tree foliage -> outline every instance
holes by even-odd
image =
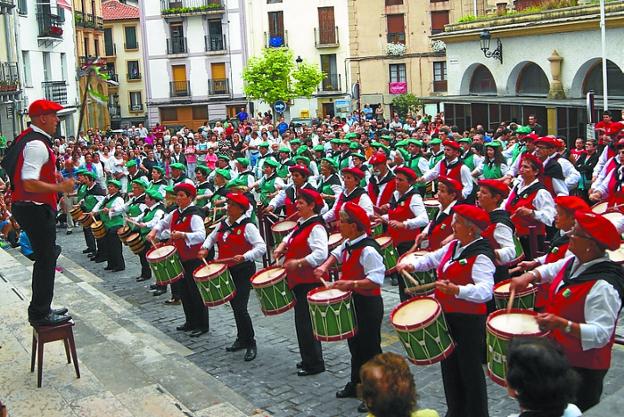
[[[392,104],[394,111],[399,114],[400,118],[404,118],[410,113],[415,113],[422,108],[422,101],[417,97],[410,93],[399,95],[393,99]]]
[[[296,65],[292,51],[287,48],[265,48],[261,57],[252,57],[243,71],[244,91],[247,97],[256,100],[260,100],[270,104],[278,100],[287,101],[299,97],[311,97],[316,91],[319,84],[324,77],[318,66],[304,62]]]

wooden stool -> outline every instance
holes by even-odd
[[[31,361],[31,372],[34,372],[35,362],[35,356],[37,353],[37,386],[41,388],[42,384],[43,359],[44,345],[49,342],[63,340],[65,348],[68,364],[73,360],[77,378],[80,378],[80,374],[73,332],[74,320],[69,321],[55,326],[33,326],[32,350]]]

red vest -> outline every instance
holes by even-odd
[[[543,309],[547,307],[550,289],[550,283],[542,283],[539,284],[535,302],[535,307],[539,309]],[[569,246],[569,241],[560,246],[553,248],[547,253],[545,259],[544,264],[547,264],[556,262],[564,257],[567,251]]]
[[[384,205],[389,203],[393,193],[396,188],[396,181],[394,178],[384,184],[386,185],[381,193],[381,196],[378,196],[374,189],[373,185],[369,182],[367,190],[372,201],[374,206],[380,207]]]
[[[449,215],[441,222],[433,227],[433,221],[428,232],[428,239],[429,245],[427,249],[429,251],[433,251],[438,249],[442,247],[442,242],[452,234],[453,232],[451,225],[453,215]]]
[[[308,240],[312,230],[317,225],[321,225],[321,222],[313,222],[305,227],[303,230],[290,239],[287,243],[287,251],[285,256],[285,260],[296,259],[301,259],[312,253],[312,252],[308,244]],[[298,269],[293,273],[287,275],[289,288],[293,288],[297,285],[302,284],[319,283],[319,280],[315,278],[313,272],[315,268],[306,265],[305,267]],[[299,226],[294,230],[298,230]]]
[[[402,222],[415,217],[410,208],[410,204],[413,194],[404,201],[398,203],[397,207],[388,211],[388,216],[389,220],[396,220]],[[404,242],[413,242],[420,232],[420,229],[416,229],[412,230],[408,229],[400,229],[388,226],[388,232],[392,239],[395,245]]]
[[[196,259],[203,242],[188,247],[185,239],[176,239],[171,241],[176,248],[181,260],[186,261]],[[191,220],[194,215],[187,215],[179,222],[181,212],[177,209],[173,213],[171,223],[171,231],[187,232],[188,233],[193,231],[191,227]]]
[[[26,191],[21,176],[22,168],[24,163],[23,150],[18,156],[15,173],[13,179],[14,189],[12,195],[12,201],[30,201],[45,204],[51,207],[55,212],[57,208],[57,193],[53,192],[34,193]],[[38,136],[43,138],[39,141],[44,144],[48,152],[48,161],[42,166],[38,180],[51,184],[56,184],[56,158],[52,150],[48,145],[41,134],[33,131],[31,127],[23,132],[15,141],[25,140],[27,136]]]
[[[565,286],[557,290],[559,283],[563,280],[564,274],[569,264],[574,259],[571,259],[561,270],[552,283],[550,289],[550,301],[546,311],[576,323],[585,323],[584,311],[586,298],[596,281],[586,281],[571,285]],[[580,339],[568,334],[561,330],[555,329],[551,331],[550,337],[557,341],[562,347],[567,358],[572,366],[589,369],[606,369],[610,368],[612,346],[614,341],[614,333],[606,345],[600,348],[583,351]]]
[[[345,196],[344,191],[339,197],[335,204],[336,221],[337,220],[339,219],[339,214],[342,207],[348,200],[345,200]],[[359,206],[359,202],[361,195],[349,200],[348,201],[349,202],[351,202]]]
[[[217,239],[217,245],[219,254],[219,258],[230,258],[238,255],[242,255],[253,248],[246,239],[244,234],[247,223],[236,226],[230,230],[228,236],[224,240],[224,232],[220,231],[221,225],[216,235]]]
[[[448,169],[447,162],[445,158],[443,158],[440,163],[439,175],[446,176],[453,179],[457,181],[461,184],[463,184],[461,176],[461,169],[463,165],[461,161],[452,167],[453,168]]]
[[[624,184],[617,190],[618,183],[617,179],[618,173],[612,169],[613,173],[610,177],[608,185],[609,195],[607,202],[608,202],[608,207],[610,207],[624,203]]]
[[[524,191],[515,203],[513,201],[517,195],[517,190],[515,187],[511,192],[507,203],[504,209],[512,215],[511,219],[515,227],[517,235],[520,237],[529,235],[529,226],[536,226],[537,235],[545,235],[546,231],[544,224],[528,216],[515,216],[513,215],[516,210],[521,207],[526,207],[533,210],[535,207],[532,202],[536,197],[538,190],[536,190],[529,194]]]
[[[449,246],[447,251],[443,256],[441,261],[437,269],[437,280],[448,280],[457,285],[475,284],[472,278],[472,269],[478,255],[463,260],[455,261],[451,260],[456,246],[458,245],[458,241],[454,240]],[[435,298],[440,302],[445,313],[457,313],[483,315],[486,314],[486,303],[476,303],[459,299],[451,295],[447,295],[436,289],[435,292]],[[450,265],[443,272],[443,266],[450,262]]]
[[[342,271],[341,280],[361,280],[366,279],[363,268],[359,261],[361,253],[366,246],[363,246],[352,250],[350,256],[348,256],[348,251],[344,250],[343,255],[341,271]],[[359,288],[352,290],[363,296],[381,296],[381,288],[378,286],[371,290],[366,290]]]

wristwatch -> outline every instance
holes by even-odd
[[[572,330],[572,325],[573,323],[569,320],[568,319],[566,327],[564,328],[564,332],[566,333],[570,333]]]

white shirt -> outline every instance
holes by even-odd
[[[360,196],[358,204],[360,207],[364,209],[368,216],[374,215],[373,204],[368,194],[365,193]],[[331,209],[330,209],[322,215],[326,223],[330,223],[339,219],[339,214],[337,211],[337,205],[335,202]],[[356,187],[356,188],[347,194],[347,189],[343,190],[342,194],[340,194],[338,198],[339,200],[343,195],[345,198],[360,187]]]
[[[500,248],[494,250],[498,257],[500,264],[506,264],[510,262],[516,258],[516,253],[515,242],[514,242],[512,229],[508,226],[501,223],[497,223],[494,232],[494,238],[496,242],[500,245]]]
[[[156,209],[153,219],[145,223],[145,227],[151,229],[162,219],[165,214],[164,210],[160,209]],[[155,204],[150,207],[149,206],[150,212],[151,211],[153,207],[159,204],[157,201]],[[141,215],[138,220],[139,222],[144,216],[145,215]]]
[[[267,249],[266,244],[262,238],[257,227],[252,223],[246,223],[244,230],[244,238],[249,243],[252,248],[243,254],[245,261],[252,261],[256,259],[260,259],[266,252]],[[217,226],[206,239],[202,245],[202,248],[207,249],[212,248],[217,242],[217,236],[220,226]],[[225,242],[231,232],[230,230],[223,233],[223,239]],[[248,216],[243,215],[234,222],[239,223]],[[229,226],[231,226],[230,220],[226,218],[225,223]]]
[[[109,217],[119,216],[123,211],[124,201],[119,192],[112,200],[112,204],[109,210]],[[108,194],[104,199],[100,200],[94,207],[92,210],[93,213],[98,211],[103,208],[103,203],[105,199],[110,197]]]
[[[32,140],[26,144],[23,150],[23,164],[21,172],[22,180],[39,180],[41,170],[44,164],[48,162],[49,158],[49,153],[45,144],[39,140]],[[31,125],[32,130],[45,136],[50,139],[51,136],[32,123]]]
[[[559,163],[562,169],[562,172],[564,176],[564,179],[551,178],[552,181],[553,191],[557,196],[565,196],[569,195],[569,189],[573,188],[569,188],[568,181],[566,177],[566,173],[564,169],[564,165],[558,162],[563,158],[559,158],[559,160],[555,163]],[[547,158],[543,162],[543,166],[545,167],[547,163],[557,155],[556,153]],[[577,176],[574,184],[574,188],[578,184],[579,176],[577,171],[572,167],[573,170],[576,171]]]
[[[411,196],[409,202],[409,206],[412,213],[413,217],[404,221],[403,222],[407,229],[411,230],[416,229],[427,226],[429,222],[428,214],[427,214],[421,195],[416,193]],[[401,196],[398,191],[394,191],[393,195],[397,202]],[[386,214],[381,217],[388,222],[389,216]]]
[[[367,246],[360,252],[359,262],[363,269],[365,278],[380,286],[383,285],[386,270],[383,258],[373,247]],[[364,234],[352,240],[346,240],[330,253],[331,255],[337,259],[339,263],[342,262],[344,252],[346,248],[346,244],[353,245],[367,237],[368,235]]]
[[[472,174],[470,170],[467,166],[462,164],[460,171],[461,177],[462,187],[462,194],[463,198],[467,198],[472,192],[474,184],[472,178]],[[440,175],[441,163],[446,159],[442,158],[432,169],[427,170],[423,175],[422,178],[427,182],[437,179]],[[458,160],[457,158],[453,161],[446,163],[449,165],[454,163]]]
[[[539,189],[537,192],[532,204],[535,208],[533,214],[534,219],[548,226],[552,225],[556,213],[554,201],[550,193],[545,189]],[[521,195],[525,189],[538,182],[536,178],[532,183],[525,186],[521,177],[520,176],[515,195]],[[508,201],[512,199],[512,193],[511,193],[503,203],[501,207],[506,207]],[[509,213],[512,215],[515,213]]]
[[[205,227],[202,218],[198,215],[192,215],[190,224],[192,232],[184,232],[184,239],[187,246],[197,245],[203,243],[206,237]],[[175,209],[158,222],[153,228],[158,234],[166,230],[171,232],[171,225],[173,214],[175,213]],[[176,210],[181,214],[183,210],[179,208]],[[187,208],[193,205],[192,203]]]
[[[269,202],[269,206],[271,206],[275,209],[279,208],[285,205],[286,197],[287,197],[286,190],[289,188],[287,187],[279,190],[278,194]],[[293,184],[292,186],[294,189],[294,197],[296,200],[297,196],[297,189]],[[325,203],[323,209],[323,210],[327,210],[327,206]]]
[[[136,197],[131,198],[124,204],[119,212],[113,210],[112,209],[110,215],[114,215],[122,213],[128,213],[130,208],[130,206],[135,204],[135,199],[138,199],[140,196]],[[143,212],[147,209],[147,205],[144,203],[139,203],[138,205],[140,210],[140,214],[137,216],[132,218],[133,220],[137,220],[143,216]]]
[[[318,224],[313,227],[308,238],[308,246],[310,247],[311,253],[304,258],[307,263],[312,267],[315,268],[321,265],[328,257],[328,237],[326,229],[322,225]],[[289,243],[292,235],[292,232],[285,237],[284,241]],[[306,220],[300,218],[297,223],[301,224]]]
[[[459,285],[459,293],[454,297],[467,301],[478,303],[483,303],[489,301],[492,297],[494,281],[493,277],[495,270],[495,266],[487,256],[478,254],[472,268],[472,276],[473,284]],[[413,265],[416,271],[428,271],[436,269],[451,245],[456,240],[454,240],[434,252],[430,252],[423,256],[414,258]],[[452,262],[460,256],[464,249],[483,238],[479,238],[463,247],[458,243],[455,253],[450,261],[441,266],[444,272]]]

